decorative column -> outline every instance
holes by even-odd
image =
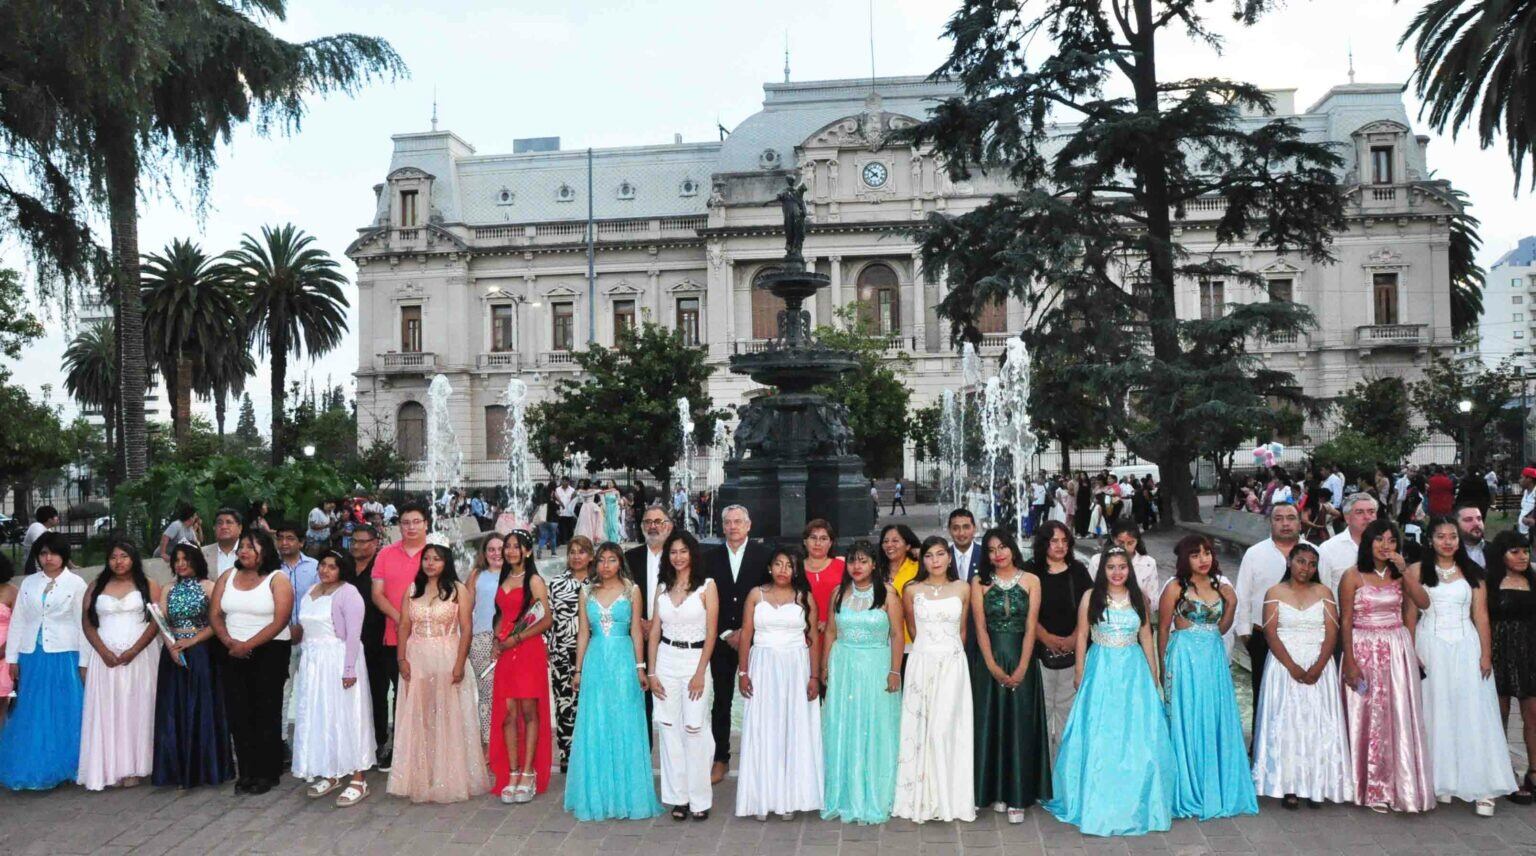
[[[736,295],[737,285],[735,273],[735,260],[727,256],[724,262],[724,277],[726,285],[724,296],[725,333],[726,349],[730,349],[736,340]]]
[[[912,334],[914,340],[913,351],[927,351],[926,322],[929,309],[926,280],[921,265],[920,250],[914,249],[911,254],[912,286],[911,290],[913,307],[912,317],[913,321]]]
[[[531,366],[536,365],[538,353],[534,323],[535,310],[534,304],[537,300],[535,285],[536,276],[530,273],[524,275],[526,298],[518,307],[520,327],[517,347],[522,365]]]
[[[653,323],[661,323],[662,290],[660,283],[660,269],[652,268],[648,271],[649,289],[649,295],[654,305],[654,315],[649,320]],[[637,311],[640,307],[640,302],[637,300]],[[636,319],[637,323],[647,319]]]
[[[842,290],[842,270],[841,265],[842,257],[837,255],[829,256],[830,268],[830,289],[832,301],[833,317],[837,318],[837,313],[844,305]]]
[[[805,308],[809,315],[810,321],[810,329],[814,330],[818,322],[819,313],[817,309],[817,300],[813,298],[809,300],[805,303]],[[818,259],[814,256],[806,255],[804,259],[806,270],[815,272]]]

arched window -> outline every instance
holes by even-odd
[[[784,301],[766,289],[759,287],[761,280],[766,276],[778,270],[775,266],[760,271],[754,278],[751,293],[752,339],[771,339],[777,336],[777,323],[778,313],[786,307]]]
[[[861,316],[870,331],[884,335],[895,335],[901,332],[899,301],[900,290],[898,278],[894,270],[888,265],[878,263],[869,265],[858,274],[857,292],[861,307]]]
[[[486,458],[493,460],[505,460],[507,456],[505,431],[506,425],[507,408],[502,405],[490,405],[485,408],[485,440]]]
[[[406,460],[414,462],[423,460],[425,456],[426,432],[426,412],[422,405],[411,400],[401,405],[397,414],[396,433],[395,437],[397,452]]]

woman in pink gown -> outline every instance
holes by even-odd
[[[1346,571],[1339,584],[1343,654],[1342,675],[1346,717],[1357,802],[1379,812],[1394,811],[1417,812],[1432,810],[1436,803],[1422,703],[1419,661],[1412,636],[1404,623],[1405,600],[1410,599],[1422,609],[1429,605],[1429,597],[1398,551],[1400,540],[1395,524],[1379,518],[1363,532],[1356,566]]]
[[[3,654],[7,643],[10,623],[15,601],[19,590],[10,581],[15,569],[8,559],[0,556],[0,660],[3,660]],[[14,691],[14,683],[11,678],[10,670],[0,661],[0,728],[3,728],[9,705],[9,697]]]

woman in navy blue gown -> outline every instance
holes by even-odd
[[[234,778],[230,741],[223,703],[218,646],[209,623],[209,604],[213,588],[204,556],[197,547],[185,543],[174,545],[169,556],[176,581],[163,589],[158,606],[177,642],[161,651],[156,699],[153,784],[183,788],[220,784]]]

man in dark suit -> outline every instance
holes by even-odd
[[[976,540],[978,533],[973,515],[968,509],[960,507],[950,511],[947,524],[953,563],[960,580],[969,582],[987,562],[984,546]]]
[[[656,588],[661,563],[664,559],[662,551],[665,542],[672,530],[672,524],[665,508],[658,504],[646,506],[641,518],[641,529],[645,543],[625,551],[626,568],[631,578],[639,588],[642,597],[643,609],[640,619],[642,634],[648,636],[651,617],[652,601]],[[650,692],[644,693],[648,737],[652,734],[651,723],[653,699]]]
[[[745,601],[752,588],[762,583],[767,574],[770,548],[760,542],[749,541],[751,522],[747,510],[738,504],[722,510],[721,519],[725,543],[711,550],[706,557],[708,576],[715,581],[719,602],[717,633],[722,644],[715,644],[710,664],[714,693],[712,708],[712,731],[715,742],[715,760],[712,770],[712,782],[722,781],[728,769],[730,754],[730,721],[739,664],[738,645]]]

